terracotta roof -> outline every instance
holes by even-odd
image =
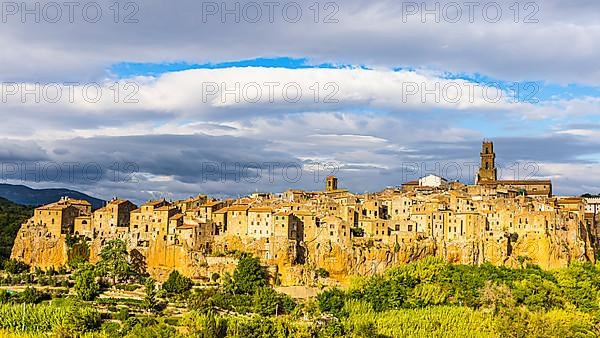
[[[176,207],[171,205],[166,205],[155,209],[157,211],[168,211]]]
[[[89,201],[83,200],[70,199],[66,202],[73,204],[84,205],[91,206],[91,203],[87,202]]]
[[[304,216],[316,216],[316,213],[312,212],[308,210],[300,210],[296,211],[293,211],[293,214]]]
[[[250,212],[272,212],[273,210],[272,208],[268,207],[254,207],[247,210]]]
[[[171,217],[170,216],[170,220],[176,220],[180,219],[184,217],[184,214],[177,214],[175,215]]]
[[[62,210],[72,205],[68,204],[67,204],[63,202],[56,202],[37,208],[39,210]]]
[[[211,201],[207,202],[201,205],[203,207],[211,207],[219,204],[223,202],[220,201]]]
[[[249,209],[248,205],[234,205],[230,206],[228,211],[245,211]]]
[[[226,213],[230,210],[229,209],[228,207],[224,207],[220,209],[219,209],[214,212],[213,213],[213,214],[217,214]]]
[[[560,198],[558,199],[558,203],[564,202],[565,203],[578,203],[583,201],[583,198],[579,197],[563,197],[565,198]]]
[[[166,201],[164,199],[160,200],[150,201],[142,205],[147,206],[155,206],[161,203],[163,203]]]
[[[487,181],[477,183],[480,185],[534,185],[547,184],[551,184],[551,180],[498,180],[496,181]]]
[[[189,229],[193,229],[197,227],[199,225],[195,224],[184,224],[182,225],[177,227],[176,229],[184,230]]]
[[[107,204],[112,204],[117,205],[122,204],[130,201],[126,200],[120,199],[114,199],[116,200],[112,200]]]

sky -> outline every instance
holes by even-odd
[[[280,192],[290,189],[322,189],[326,175],[338,175],[341,186],[357,193],[376,191],[430,174],[473,184],[482,139],[494,140],[500,176],[505,179],[552,179],[556,195],[600,193],[600,45],[599,2],[594,0],[560,1],[407,2],[387,0],[224,2],[146,0],[142,1],[3,2],[0,9],[0,117],[0,182],[41,188],[60,187],[75,189],[105,199],[120,197],[140,203],[157,198],[179,199],[202,193],[224,198],[241,196],[257,191]]]

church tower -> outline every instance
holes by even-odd
[[[482,146],[482,150],[480,154],[481,160],[481,164],[477,178],[477,183],[483,182],[496,181],[497,179],[497,171],[495,167],[495,154],[493,150],[493,142],[484,139]]]
[[[334,191],[338,189],[337,187],[338,181],[336,177],[334,176],[328,176],[326,179],[326,191]]]

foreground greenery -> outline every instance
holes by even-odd
[[[48,278],[56,278],[67,286],[42,290],[29,286],[19,292],[0,291],[0,336],[117,337],[270,337],[324,338],[333,337],[565,337],[596,337],[600,335],[600,266],[576,263],[565,269],[544,271],[524,260],[521,269],[512,269],[485,264],[481,266],[454,265],[433,257],[392,269],[382,275],[355,278],[347,289],[325,288],[316,298],[298,301],[276,291],[269,285],[270,279],[257,258],[238,253],[238,266],[232,274],[215,274],[202,282],[195,282],[176,271],[171,272],[165,282],[160,284],[148,276],[143,269],[129,267],[132,258],[120,241],[108,242],[97,265],[81,262],[67,270],[27,273],[27,266],[15,261],[6,261],[6,280],[12,281],[15,273],[30,286]]]

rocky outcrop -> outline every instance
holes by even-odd
[[[29,265],[46,269],[50,267],[57,268],[68,263],[68,253],[69,253],[66,236],[55,237],[50,234],[44,226],[37,226],[29,223],[23,225],[20,229],[14,243],[11,254],[11,258],[17,259],[23,261]]]
[[[357,275],[366,276],[381,273],[391,268],[430,256],[442,257],[451,262],[463,264],[480,264],[487,262],[497,265],[518,267],[525,261],[537,264],[546,269],[563,267],[574,261],[591,260],[589,243],[567,232],[540,234],[528,234],[521,237],[515,236],[447,242],[430,239],[419,239],[406,243],[387,243],[357,238],[347,247],[327,241],[309,244],[283,239],[256,239],[231,235],[215,237],[211,253],[207,254],[192,250],[188,246],[169,243],[159,238],[147,247],[136,247],[130,239],[125,239],[130,250],[135,249],[143,255],[149,273],[159,281],[164,281],[172,270],[177,270],[183,274],[196,279],[209,278],[215,273],[220,275],[233,272],[237,262],[234,252],[247,252],[259,257],[268,268],[275,282],[284,286],[295,285],[311,285],[317,280],[316,272],[320,267],[329,273],[329,282],[347,284],[351,276]],[[42,268],[57,267],[67,264],[71,250],[67,244],[67,236],[53,237],[43,227],[27,223],[18,231],[11,257]],[[101,247],[107,239],[96,239],[88,243],[91,262],[97,262]]]

